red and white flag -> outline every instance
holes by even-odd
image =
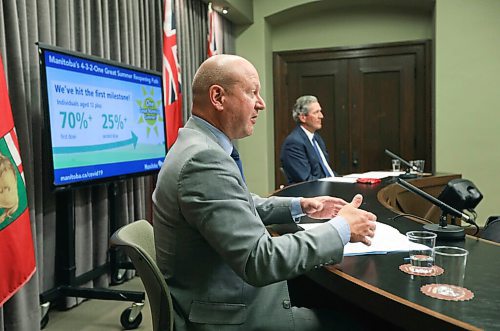
[[[3,63],[0,56],[0,307],[22,287],[31,277],[35,271],[35,258],[27,199],[23,169],[19,149],[18,141],[14,125],[5,77]]]
[[[208,34],[207,39],[208,43],[207,52],[207,56],[210,57],[219,53],[218,46],[219,48],[219,41],[217,35],[218,35],[217,30],[218,32],[217,25],[217,18],[218,20],[217,13],[213,10],[211,2],[208,6]]]
[[[174,143],[177,138],[179,128],[183,127],[182,108],[182,101],[181,84],[180,67],[177,54],[177,44],[176,33],[175,14],[172,0],[165,0],[164,7],[163,36],[163,83],[165,111],[165,122],[167,133],[167,146],[169,147]]]

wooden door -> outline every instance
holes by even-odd
[[[345,58],[338,60],[328,60],[308,62],[298,62],[290,63],[289,69],[288,82],[287,104],[289,105],[288,110],[281,114],[282,118],[287,118],[288,125],[279,130],[281,141],[283,141],[289,133],[296,125],[291,116],[291,110],[297,97],[301,95],[315,95],[321,104],[322,110],[324,116],[320,133],[324,139],[328,147],[329,157],[329,163],[334,167],[336,171],[342,171],[343,167],[338,165],[336,161],[341,159],[344,160],[348,152],[346,147],[349,145],[348,132],[348,127],[343,124],[348,122],[346,107],[348,100],[348,93],[347,76],[348,62]]]
[[[384,154],[384,150],[388,149],[406,159],[426,159],[426,169],[433,170],[432,137],[430,100],[430,78],[428,72],[428,52],[429,42],[425,42],[388,44],[353,48],[284,52],[274,53],[275,101],[274,115],[275,137],[276,186],[284,182],[279,169],[280,165],[279,154],[281,146],[288,133],[296,126],[291,117],[291,109],[297,97],[306,94],[317,95],[324,112],[323,128],[319,132],[325,141],[330,155],[330,163],[339,174],[387,169],[390,167],[390,159]]]

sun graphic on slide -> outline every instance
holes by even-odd
[[[140,100],[136,100],[137,105],[138,104],[141,114],[138,121],[139,124],[146,123],[146,134],[148,138],[152,130],[155,132],[156,136],[159,136],[159,132],[158,123],[162,126],[163,119],[160,108],[161,104],[161,94],[158,100],[155,100],[154,88],[151,88],[149,92],[147,90],[143,85],[142,91],[144,98]]]

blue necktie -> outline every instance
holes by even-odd
[[[326,177],[330,177],[331,175],[328,169],[324,163],[319,150],[317,141],[315,137],[313,137],[313,146],[316,152],[321,166],[324,173]]]
[[[233,146],[233,149],[231,153],[231,156],[234,160],[238,167],[240,171],[240,173],[244,181],[246,182],[245,179],[243,172],[242,162],[241,162],[239,153],[238,153],[237,149]]]

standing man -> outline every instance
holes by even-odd
[[[157,263],[170,288],[174,305],[174,330],[327,330],[341,326],[349,329],[351,321],[345,323],[345,317],[332,311],[325,313],[291,306],[286,280],[307,272],[322,265],[338,263],[342,259],[344,246],[348,241],[369,243],[375,232],[375,215],[358,208],[363,200],[358,194],[350,204],[339,198],[325,196],[312,198],[259,197],[250,193],[247,188],[239,155],[231,140],[252,135],[259,112],[266,107],[260,95],[260,83],[258,73],[252,64],[243,58],[232,55],[214,55],[204,62],[196,72],[192,85],[193,98],[192,116],[179,132],[178,138],[170,150],[161,169],[153,196],[153,218]],[[272,238],[264,225],[275,223],[293,223],[293,218],[302,215],[317,218],[335,218],[314,229]]]
[[[321,129],[323,116],[320,104],[315,96],[306,95],[298,98],[295,103],[292,112],[293,119],[297,123],[297,127],[289,134],[282,145],[280,157],[282,166],[289,183],[295,183],[328,177],[332,177],[337,175],[330,167],[328,163],[328,155],[324,141],[316,131]]]

